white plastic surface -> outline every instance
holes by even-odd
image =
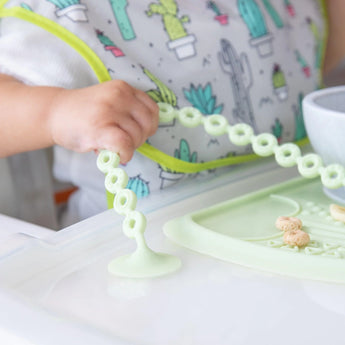
[[[46,238],[55,234],[53,230],[30,223],[19,220],[15,218],[0,214],[0,259],[7,256],[13,252],[18,251],[21,247],[26,245],[26,243],[34,238]]]
[[[121,232],[121,219],[111,210],[62,231],[45,241],[34,241],[23,250],[0,260],[0,323],[15,334],[38,345],[76,344],[91,345],[120,345],[124,344],[139,345],[183,345],[188,344],[209,345],[242,344],[283,345],[300,343],[311,344],[342,344],[345,313],[345,286],[311,282],[260,272],[198,254],[175,245],[163,236],[162,227],[167,220],[270,185],[298,175],[294,169],[275,168],[224,184],[217,188],[172,204],[148,214],[147,241],[153,249],[176,255],[182,259],[182,269],[174,274],[160,278],[139,280],[118,278],[108,275],[106,266],[110,259],[130,252],[132,244]],[[238,175],[246,176],[247,170]]]

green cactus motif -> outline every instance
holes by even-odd
[[[137,175],[137,176],[129,178],[128,184],[127,184],[126,188],[132,190],[136,195],[138,199],[149,196],[150,192],[149,187],[149,183],[141,178],[140,175]]]
[[[173,41],[183,37],[188,36],[183,24],[189,22],[189,17],[185,15],[179,18],[178,15],[178,6],[174,0],[159,0],[160,4],[155,4],[151,3],[149,6],[149,10],[145,13],[150,17],[154,14],[158,14],[162,16],[164,26],[167,33],[171,41]]]
[[[295,50],[295,55],[298,62],[302,68],[303,73],[306,77],[310,77],[311,73],[311,72],[310,68],[308,64],[304,58],[298,50]]]
[[[148,70],[145,68],[143,68],[143,72],[155,83],[158,89],[156,89],[150,90],[146,92],[155,102],[167,103],[173,106],[177,106],[177,101],[176,96],[167,86],[156,77]]]
[[[207,8],[211,9],[215,14],[215,15],[214,19],[220,23],[222,25],[227,25],[228,23],[228,14],[222,13],[217,5],[214,1],[208,1],[206,5],[207,5]]]
[[[316,68],[319,69],[321,68],[323,52],[323,44],[322,35],[321,35],[317,26],[313,20],[309,17],[308,16],[306,20],[312,33],[314,37],[315,43],[315,50],[316,54],[315,65]]]
[[[274,90],[275,95],[277,96],[280,101],[285,101],[288,97],[288,88],[286,84],[286,81],[284,73],[281,68],[278,64],[275,64],[273,68],[272,78],[272,82]]]
[[[204,88],[200,85],[196,88],[192,83],[189,90],[187,89],[183,90],[185,96],[190,103],[202,113],[205,115],[216,114],[220,114],[223,109],[223,105],[216,106],[216,96],[212,96],[212,88],[210,83],[207,83]]]
[[[283,126],[279,120],[280,119],[275,119],[275,122],[273,126],[271,126],[272,132],[273,135],[277,138],[278,142],[279,143],[280,143],[282,135],[283,130]]]
[[[122,36],[124,40],[131,40],[135,38],[136,36],[135,34],[129,18],[126,9],[128,5],[128,1],[126,0],[110,0],[110,2],[116,20]]]
[[[176,149],[174,155],[175,158],[188,162],[195,163],[197,160],[197,154],[196,152],[190,153],[190,149],[188,143],[185,139],[181,139],[179,149]]]
[[[285,77],[283,72],[278,64],[275,64],[273,69],[272,78],[273,85],[275,89],[282,87],[286,85],[286,82]]]
[[[119,57],[124,56],[124,54],[121,49],[117,47],[113,41],[101,31],[97,29],[95,31],[98,39],[104,46],[105,50],[111,51],[112,53],[115,57]]]
[[[279,14],[273,6],[270,1],[271,0],[262,0],[263,3],[268,13],[272,19],[275,24],[277,28],[282,28],[284,25],[282,20]]]
[[[255,0],[238,0],[237,4],[240,14],[247,26],[250,32],[251,38],[258,38],[263,36],[268,33],[263,15],[258,5]]]
[[[193,163],[197,162],[197,154],[196,152],[190,153],[190,150],[188,142],[184,139],[181,139],[180,142],[179,149],[175,149],[174,156],[176,158],[183,161]],[[170,174],[176,176],[176,179],[180,179],[184,174],[182,173],[178,173],[175,171],[167,167],[160,165],[159,165],[162,170],[162,172]],[[164,180],[164,176],[161,176],[162,180]],[[170,181],[172,178],[170,175],[169,177]]]
[[[207,7],[213,10],[213,11],[217,16],[221,15],[221,12],[218,7],[214,1],[208,1],[207,3]]]
[[[284,0],[284,4],[287,11],[289,15],[289,16],[294,17],[296,13],[295,12],[294,6],[293,6],[289,0]]]
[[[96,28],[96,33],[99,40],[104,46],[115,46],[115,44],[108,36],[104,35],[105,34],[101,31],[97,29]]]
[[[299,93],[298,98],[298,106],[294,105],[293,109],[295,114],[295,133],[294,140],[296,141],[304,138],[308,135],[307,134],[304,123],[303,113],[302,102],[304,95],[303,93]]]

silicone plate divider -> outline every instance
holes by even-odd
[[[299,178],[291,181],[248,194],[169,221],[164,226],[164,232],[167,237],[176,243],[197,252],[227,261],[258,269],[305,279],[313,279],[341,283],[345,283],[345,224],[332,219],[329,212],[329,201],[322,191],[320,181]],[[286,245],[283,241],[283,232],[275,227],[276,218],[281,215],[294,216],[302,220],[303,228],[310,236],[311,240],[307,246],[301,247]]]

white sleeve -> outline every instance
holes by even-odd
[[[7,17],[1,19],[0,44],[0,72],[10,75],[30,85],[42,85],[57,86],[67,88],[78,88],[93,85],[99,83],[93,71],[86,61],[79,54],[76,50],[59,38],[38,26],[17,18]]]
[[[0,73],[4,73],[14,77],[29,85],[53,86],[62,87],[70,89],[83,87],[98,84],[97,78],[93,71],[86,61],[79,54],[76,50],[56,36],[33,24],[17,18],[6,18],[0,20]],[[84,155],[75,154],[61,147],[56,148],[58,155],[55,154],[54,170],[56,177],[69,182],[73,181],[75,170],[75,166]],[[95,158],[91,157],[89,164],[95,164]],[[104,201],[104,191],[101,197],[97,198]],[[29,211],[33,209],[26,206],[25,211]],[[36,207],[38,200],[35,204],[31,199],[31,204]],[[106,208],[106,203],[104,202],[102,210]],[[2,198],[0,198],[0,213],[1,211],[1,204]],[[79,216],[79,214],[74,214],[74,218]],[[103,191],[102,184],[99,190]],[[45,209],[40,206],[40,211]],[[32,183],[27,185],[31,187]],[[74,179],[78,181],[78,177]]]

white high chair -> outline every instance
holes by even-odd
[[[0,213],[14,217],[22,220],[53,229],[58,229],[56,210],[54,202],[54,192],[50,158],[51,151],[47,149],[13,155],[15,156],[0,159]]]

